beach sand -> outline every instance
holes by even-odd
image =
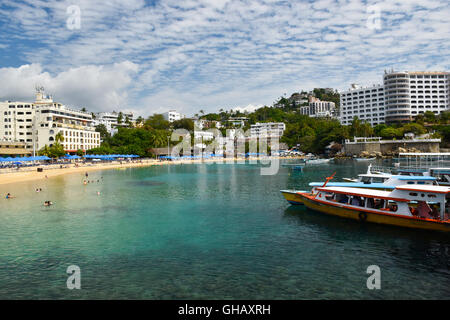
[[[142,162],[123,162],[121,165],[119,162],[115,163],[87,164],[78,164],[77,168],[73,163],[64,168],[47,169],[43,165],[43,172],[37,172],[36,168],[32,171],[21,171],[5,173],[0,173],[0,185],[29,181],[48,179],[65,174],[76,173],[83,173],[92,171],[105,170],[124,168],[144,167],[156,165],[174,165],[183,164],[206,163],[216,162],[223,163],[243,162],[246,160],[263,160],[258,158],[250,158],[246,159],[242,158],[228,159],[207,159],[185,160],[170,161],[148,160],[142,160]],[[269,159],[299,159],[303,157],[272,157]]]

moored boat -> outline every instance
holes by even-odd
[[[450,232],[450,216],[449,212],[450,202],[450,188],[445,186],[423,185],[404,185],[398,186],[392,191],[344,187],[330,187],[325,185],[317,189],[317,193],[309,192],[298,192],[298,201],[303,203],[307,208],[323,213],[361,221],[412,228]]]
[[[288,202],[294,205],[301,205],[303,204],[302,199],[299,194],[307,192],[307,191],[288,190],[280,190],[281,193]]]
[[[334,159],[309,159],[304,162],[307,164],[323,164],[328,163],[332,160]]]
[[[371,161],[376,160],[376,157],[373,157],[369,158],[355,158],[355,160],[359,162],[364,161]]]

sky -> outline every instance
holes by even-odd
[[[84,107],[93,112],[122,110],[145,116],[174,109],[190,116],[202,110],[206,113],[234,109],[252,110],[263,105],[271,105],[281,96],[318,87],[329,87],[344,91],[353,83],[368,85],[382,82],[383,71],[392,68],[398,71],[450,71],[450,0],[361,1],[357,0],[280,1],[276,0],[154,0],[78,0],[56,1],[30,0],[0,0],[0,100],[18,100],[33,101],[35,85],[43,86],[57,101],[72,107],[80,108]]]

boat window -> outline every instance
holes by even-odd
[[[371,182],[371,178],[369,177],[363,177],[361,181],[362,182],[365,184],[370,184]]]
[[[383,199],[374,199],[374,208],[377,209],[383,209],[385,206],[385,200]]]
[[[425,183],[424,181],[418,181],[417,184],[422,185],[426,184]]]
[[[432,194],[429,194],[428,197],[431,198],[436,198],[436,195]]]
[[[416,193],[409,193],[410,196],[414,196],[415,197],[419,195]]]
[[[336,200],[340,203],[342,203],[347,204],[349,199],[349,197],[344,194],[337,194],[336,196]]]
[[[408,181],[407,184],[414,184],[414,182],[412,181]]]
[[[375,208],[375,200],[372,198],[367,198],[366,203],[366,207],[369,208]]]
[[[350,204],[356,206],[362,206],[360,207],[364,206],[364,202],[363,198],[357,196],[353,196]]]

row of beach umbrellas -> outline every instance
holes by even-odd
[[[36,156],[34,157],[21,157],[11,158],[13,157],[0,158],[0,162],[28,162],[37,161],[50,160],[52,159],[46,156]]]
[[[140,156],[131,154],[132,155],[130,155],[112,154],[110,155],[85,155],[84,158],[89,159],[106,159],[125,158],[137,158]]]
[[[1,158],[0,156],[0,162],[14,162],[16,163],[38,161],[50,160],[52,159],[46,156],[36,156],[34,157],[14,157],[16,158],[11,157]],[[137,158],[140,156],[136,155],[87,155],[83,158],[90,159],[103,159],[112,160],[118,158]],[[81,157],[77,155],[71,155],[67,154],[63,157],[61,157],[61,159],[72,160],[76,159],[80,159]]]
[[[199,159],[203,158],[218,157],[223,157],[223,155],[221,154],[209,154],[211,155],[195,156],[182,156],[178,157],[170,156],[161,156],[158,158],[163,159]]]

